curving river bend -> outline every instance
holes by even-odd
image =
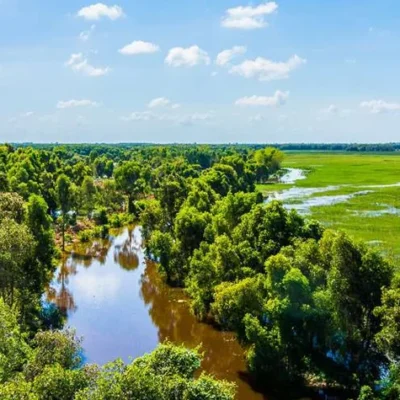
[[[259,400],[267,398],[252,389],[247,380],[244,352],[233,334],[216,330],[210,325],[198,322],[190,312],[188,300],[183,290],[170,288],[162,280],[157,271],[156,265],[145,258],[140,227],[113,230],[108,240],[99,240],[93,243],[76,245],[70,255],[65,258],[55,274],[54,279],[47,293],[48,300],[58,305],[68,315],[67,325],[75,328],[78,335],[83,337],[86,361],[101,364],[120,358],[127,362],[152,350],[161,342],[167,340],[190,347],[201,345],[205,356],[201,368],[218,378],[236,382],[238,391],[237,399]]]

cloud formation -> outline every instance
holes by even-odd
[[[116,20],[124,16],[123,10],[119,5],[108,6],[102,3],[98,3],[83,8],[78,11],[77,16],[81,17],[87,20],[99,20],[102,18],[108,18],[111,20]]]
[[[105,75],[110,71],[110,67],[95,67],[89,64],[88,60],[84,57],[82,53],[77,53],[71,55],[69,59],[66,63],[66,65],[76,72],[79,72],[85,75],[93,77],[97,77]]]
[[[226,28],[241,29],[248,30],[255,29],[259,29],[267,26],[267,22],[265,21],[265,17],[270,14],[274,13],[278,8],[277,3],[273,2],[266,2],[255,7],[249,6],[241,6],[233,8],[226,10],[226,15],[222,18],[221,25]]]
[[[150,101],[148,105],[148,108],[162,108],[169,107],[173,109],[176,109],[180,107],[180,105],[175,103],[172,103],[170,99],[163,97],[158,97],[160,98],[156,98]]]
[[[369,101],[365,101],[360,104],[361,107],[364,108],[368,109],[371,113],[376,114],[387,112],[393,112],[400,111],[400,103],[390,103],[383,100],[373,100]]]
[[[307,62],[307,61],[294,54],[287,62],[276,62],[259,57],[254,60],[246,60],[240,64],[232,67],[230,70],[231,74],[239,75],[248,78],[256,78],[262,81],[268,81],[286,79],[288,78],[291,72]]]
[[[195,45],[187,48],[177,47],[170,49],[165,61],[166,64],[173,67],[179,67],[183,66],[188,67],[192,67],[201,64],[210,65],[210,58],[207,52],[202,50],[199,46]]]
[[[56,107],[59,109],[63,109],[81,107],[93,106],[92,107],[98,106],[98,103],[87,99],[83,99],[79,100],[72,99],[70,100],[64,101],[60,101],[58,102]]]
[[[289,92],[284,92],[277,90],[274,95],[269,97],[267,96],[257,96],[255,95],[238,99],[235,104],[239,106],[259,106],[274,107],[278,107],[286,103],[289,96]]]
[[[160,49],[158,45],[149,42],[141,41],[133,41],[133,42],[127,45],[120,49],[119,48],[119,53],[126,55],[151,54],[152,53],[158,52]]]
[[[216,64],[219,66],[225,66],[230,63],[230,61],[236,57],[237,56],[246,53],[247,49],[245,46],[234,46],[233,48],[229,49],[223,51],[218,54],[216,60]]]

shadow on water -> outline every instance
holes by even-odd
[[[159,343],[167,340],[193,348],[200,346],[204,355],[202,369],[218,378],[236,382],[238,389],[238,399],[260,400],[267,398],[252,388],[250,378],[246,372],[245,353],[233,333],[219,331],[208,324],[198,322],[190,312],[189,300],[182,289],[171,288],[165,284],[160,276],[154,263],[146,259],[142,245],[141,231],[139,227],[112,231],[109,240],[101,240],[90,243],[75,245],[56,271],[53,281],[47,292],[47,300],[57,305],[67,316],[67,325],[75,328],[78,335],[84,338],[85,354],[87,361],[102,364],[120,357],[128,363],[131,357],[135,358],[153,350]]]

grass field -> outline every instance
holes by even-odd
[[[275,192],[284,192],[291,188],[298,188],[301,195],[292,197],[283,201],[290,207],[300,207],[302,212],[322,222],[325,226],[343,230],[356,238],[364,240],[377,247],[390,257],[400,259],[400,186],[394,186],[400,182],[400,154],[383,154],[377,153],[371,154],[295,152],[297,153],[287,153],[283,168],[297,168],[305,170],[306,179],[299,180],[292,184],[282,184],[260,185],[259,189],[266,195],[270,195]],[[320,205],[321,201],[327,205]]]

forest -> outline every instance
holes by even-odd
[[[116,360],[102,366],[84,363],[84,344],[72,329],[63,329],[66,317],[59,308],[43,304],[43,295],[60,260],[74,242],[85,242],[108,235],[110,229],[130,224],[141,225],[147,258],[156,262],[164,280],[169,286],[183,288],[190,298],[190,307],[196,318],[221,330],[234,332],[245,350],[247,368],[254,385],[272,398],[300,398],[327,389],[346,400],[400,399],[400,277],[397,266],[368,244],[339,231],[329,229],[317,221],[306,218],[277,201],[266,202],[256,185],[266,184],[280,174],[286,148],[245,145],[31,145],[17,146],[5,143],[0,149],[0,399],[11,400],[201,399],[228,400],[235,398],[235,385],[199,372],[202,356],[201,349],[190,349],[167,342],[129,364]]]

